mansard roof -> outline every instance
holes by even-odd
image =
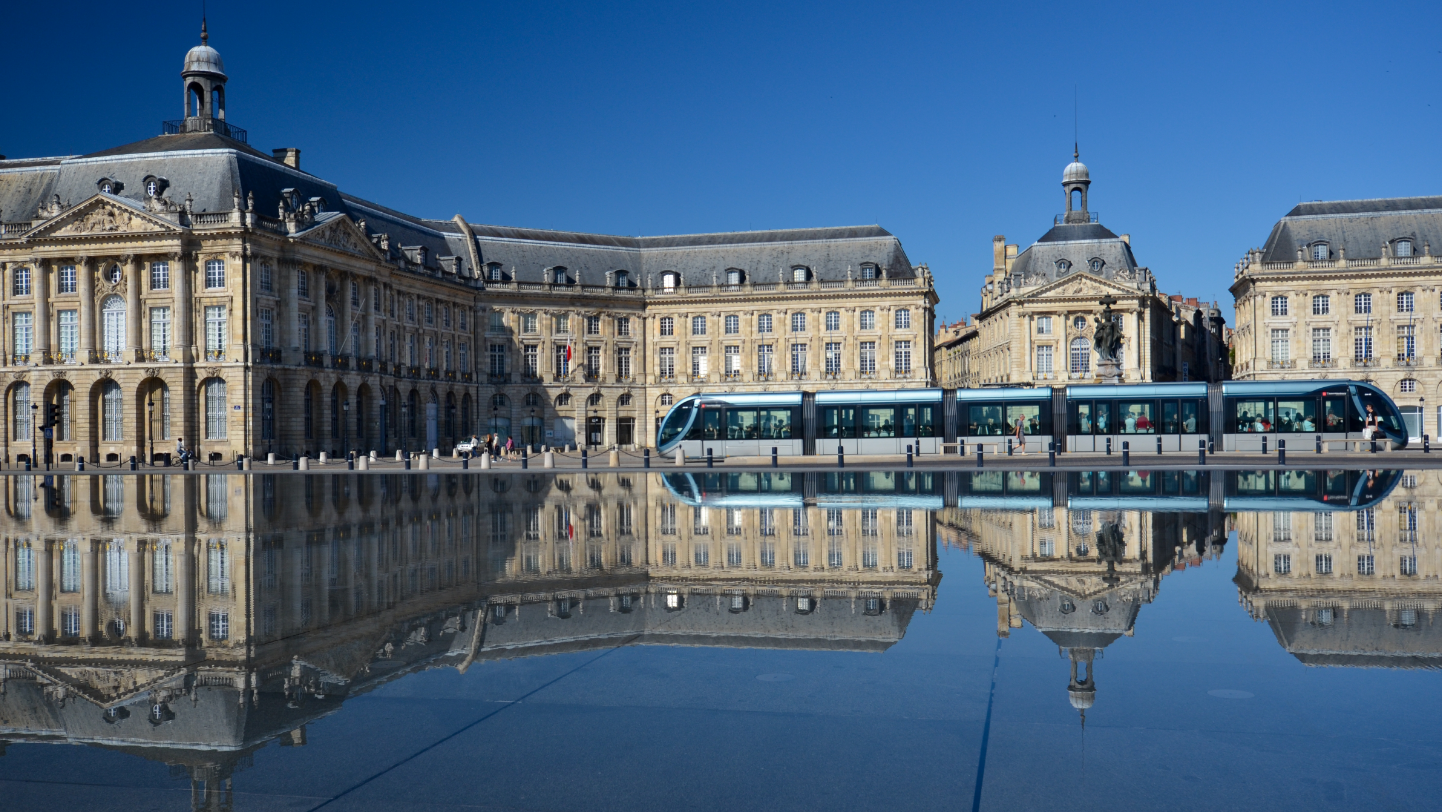
[[[1298,204],[1275,224],[1262,250],[1264,262],[1289,262],[1297,260],[1297,250],[1321,242],[1328,243],[1333,261],[1339,259],[1343,250],[1347,259],[1377,259],[1383,256],[1384,246],[1403,238],[1414,240],[1414,253],[1421,255],[1425,244],[1440,245],[1442,240],[1442,196],[1306,202]]]
[[[1318,625],[1308,615],[1316,609],[1268,603],[1266,617],[1279,643],[1303,664],[1317,666],[1376,667],[1412,669],[1442,669],[1442,626],[1428,620],[1429,613],[1419,611],[1416,626],[1408,628],[1397,625],[1386,609],[1350,607],[1344,611],[1336,611],[1331,625]]]

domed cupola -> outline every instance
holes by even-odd
[[[1065,168],[1062,182],[1066,196],[1066,210],[1064,222],[1068,224],[1092,222],[1087,207],[1087,197],[1090,181],[1088,167],[1079,161],[1079,152],[1074,149],[1074,160]]]
[[[227,79],[221,57],[215,49],[208,45],[208,34],[205,21],[202,20],[201,44],[190,49],[186,55],[182,74],[185,92],[185,132],[207,132],[216,129],[209,121],[225,119],[225,83]]]

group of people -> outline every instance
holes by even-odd
[[[489,453],[492,458],[506,458],[519,457],[520,451],[513,438],[508,436],[503,439],[500,434],[489,433],[482,439],[475,435],[471,437],[472,448],[470,452],[472,456],[478,456],[483,453]]]

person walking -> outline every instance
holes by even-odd
[[[1015,423],[1014,435],[1016,440],[1016,443],[1019,447],[1019,453],[1025,456],[1026,452],[1025,427],[1025,421],[1019,416]]]

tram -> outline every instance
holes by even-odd
[[[1209,440],[1225,451],[1255,451],[1276,448],[1279,440],[1293,440],[1296,451],[1311,447],[1318,438],[1323,444],[1362,439],[1370,416],[1378,430],[1376,439],[1405,449],[1409,438],[1399,408],[1385,393],[1369,383],[1347,380],[1303,380],[1270,382],[1172,383],[1009,388],[751,393],[699,393],[677,400],[658,426],[657,447],[662,455],[768,456],[775,447],[777,455],[862,454],[940,453],[943,445],[959,442],[1005,444],[1020,423],[1027,451],[1044,452],[1053,440],[1059,451],[1100,452],[1128,441],[1133,452],[1174,451],[1188,451]]]

